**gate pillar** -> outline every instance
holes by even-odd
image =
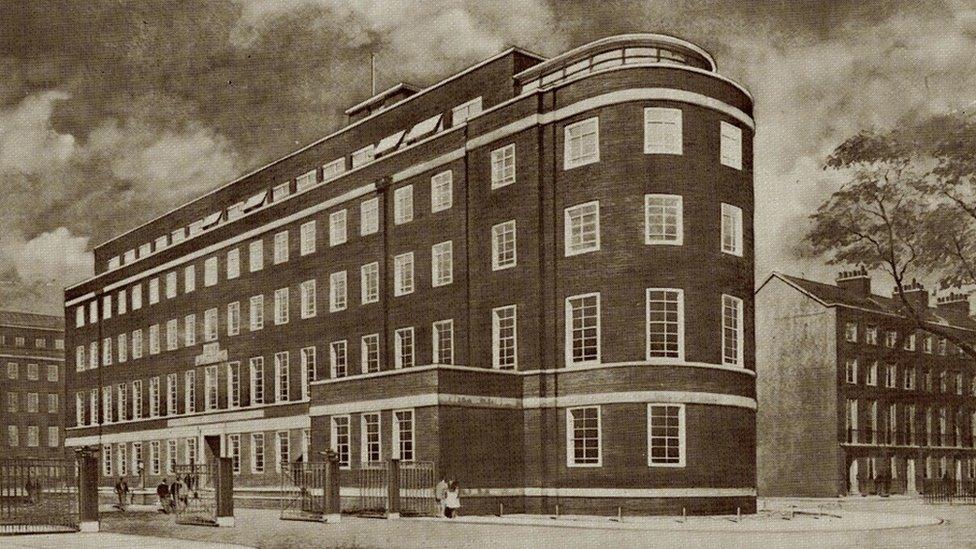
[[[234,527],[233,488],[233,472],[232,459],[228,457],[215,457],[217,465],[217,473],[215,486],[216,492],[216,522],[218,527]]]
[[[396,519],[400,518],[400,459],[392,458],[389,463],[387,481],[388,496],[387,519]]]
[[[79,527],[80,532],[99,532],[98,490],[99,474],[100,474],[97,454],[99,450],[96,446],[76,448],[78,469]]]
[[[323,494],[324,503],[323,516],[323,521],[329,523],[339,523],[341,516],[340,478],[339,455],[333,451],[329,451],[326,456],[325,471],[325,476],[323,486],[324,493]]]

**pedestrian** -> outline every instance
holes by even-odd
[[[176,488],[176,492],[179,496],[173,499],[179,504],[181,503],[184,510],[188,504],[188,489],[183,477],[177,477],[177,480],[175,484]]]
[[[163,513],[168,513],[169,487],[165,478],[164,478],[157,487],[156,491],[160,506]]]
[[[128,485],[125,479],[120,476],[115,486],[115,491],[117,495],[118,501],[118,507],[121,511],[125,512],[125,504],[128,494],[129,490]]]
[[[171,506],[174,511],[178,510],[179,494],[179,488],[178,483],[180,478],[178,474],[174,479],[174,481],[169,485],[170,491],[170,498]]]
[[[442,517],[446,516],[445,500],[448,492],[448,483],[442,474],[441,478],[435,487],[434,495],[438,506],[438,516]]]
[[[446,509],[445,516],[448,518],[454,518],[458,515],[458,511],[461,506],[459,498],[459,486],[457,480],[452,480],[449,485],[444,505]]]

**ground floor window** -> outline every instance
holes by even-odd
[[[347,468],[350,466],[350,416],[333,416],[331,419],[331,432],[330,434],[331,448],[337,455],[340,467]]]
[[[602,466],[601,446],[601,428],[600,407],[594,406],[567,409],[567,465],[571,467]]]
[[[364,413],[361,417],[361,434],[362,438],[361,443],[361,461],[365,463],[371,463],[378,462],[382,459],[381,454],[380,425],[380,413]]]
[[[393,413],[394,424],[393,429],[393,448],[400,460],[409,462],[414,460],[414,410],[398,410]]]
[[[648,428],[648,465],[660,467],[685,467],[685,404],[648,404],[647,414]]]
[[[236,434],[232,434],[227,436],[229,455],[231,459],[233,473],[238,475],[241,471],[240,446],[240,435]],[[194,439],[193,451],[196,452],[195,440]]]

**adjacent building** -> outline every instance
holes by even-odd
[[[25,459],[59,459],[64,457],[63,436],[63,402],[65,374],[64,369],[64,323],[61,317],[11,311],[0,311],[0,377],[0,458]]]
[[[321,459],[328,448],[340,456],[344,490],[355,489],[356,468],[391,458],[435,462],[438,471],[462,484],[467,512],[525,511],[660,513],[750,512],[755,509],[755,375],[754,370],[752,97],[743,87],[717,73],[714,59],[697,45],[669,36],[642,33],[601,39],[549,59],[513,47],[426,88],[398,85],[349,109],[346,127],[94,248],[96,276],[67,289],[70,417],[68,445],[100,445],[105,476],[130,475],[140,467],[150,482],[213,451],[233,458],[239,486],[277,486],[281,462]]]
[[[762,313],[757,321],[759,494],[764,495],[836,496],[845,494],[896,493],[921,493],[936,480],[947,478],[968,481],[976,479],[976,363],[945,338],[915,329],[899,299],[872,294],[870,276],[864,269],[841,272],[835,286],[774,272],[757,290],[756,305]],[[949,293],[930,306],[930,295],[920,283],[912,282],[905,294],[934,327],[970,339],[976,330],[967,294]]]

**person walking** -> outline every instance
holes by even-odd
[[[185,482],[183,477],[178,477],[176,485],[179,496],[179,501],[182,505],[184,510],[188,505],[188,488]]]
[[[459,486],[457,480],[452,480],[449,485],[444,505],[446,509],[445,516],[448,518],[454,518],[458,515],[458,511],[461,506],[459,498]]]
[[[446,516],[445,511],[446,513],[445,501],[448,491],[448,483],[442,474],[440,481],[436,484],[434,494],[438,507],[438,516],[442,517]]]
[[[127,499],[128,495],[129,489],[128,485],[126,481],[123,477],[119,477],[117,482],[115,486],[115,491],[117,495],[118,501],[118,507],[121,511],[125,512],[125,503]]]
[[[169,485],[170,491],[170,496],[171,506],[175,513],[178,509],[179,499],[180,495],[179,490],[179,485],[180,477],[178,474],[174,479],[174,481]]]
[[[161,512],[168,513],[169,487],[166,479],[164,478],[157,487],[156,490],[157,495],[161,509]]]

